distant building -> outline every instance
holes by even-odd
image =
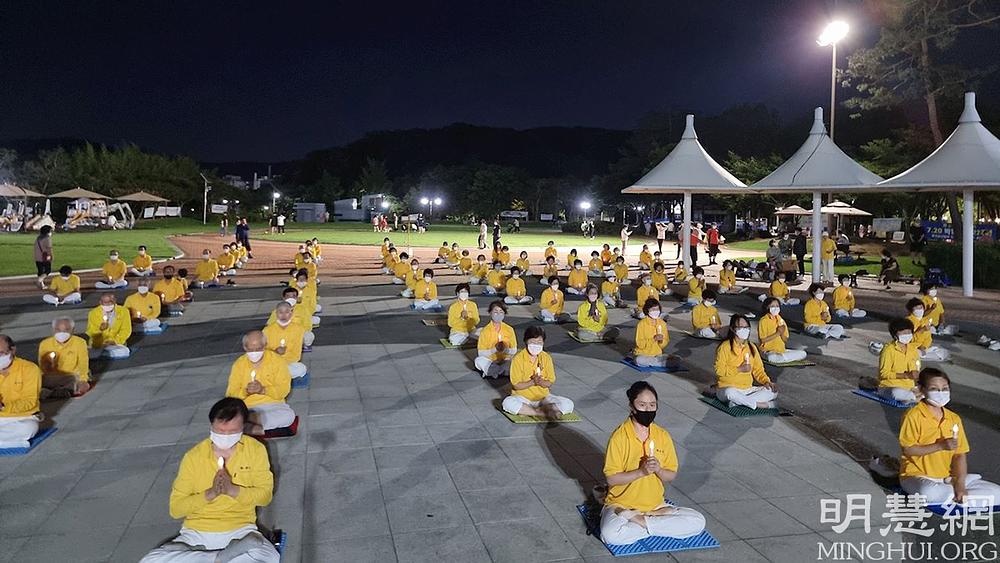
[[[363,195],[360,201],[356,198],[343,199],[334,201],[333,204],[334,209],[333,216],[333,220],[338,221],[362,221],[367,222],[371,220],[372,216],[387,211],[382,206],[385,199],[384,194]]]
[[[232,174],[222,176],[222,180],[228,184],[239,189],[246,189],[249,187],[249,183],[240,176]]]

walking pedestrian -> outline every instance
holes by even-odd
[[[717,225],[713,223],[710,226],[706,234],[708,246],[709,264],[712,265],[716,264],[716,257],[720,252],[720,234],[718,230]]]
[[[483,250],[487,248],[486,242],[488,230],[487,224],[485,219],[480,221],[479,229],[478,246],[479,250]]]
[[[276,221],[277,228],[279,234],[285,234],[285,228],[286,216],[282,213],[277,216]]]
[[[668,230],[668,226],[662,222],[657,221],[655,225],[656,231],[656,236],[658,249],[662,254],[662,246],[666,236]]]
[[[34,246],[34,258],[38,275],[37,284],[40,289],[45,290],[45,278],[51,273],[52,259],[52,244],[51,240],[52,230],[52,226],[46,225],[41,227]]]
[[[497,247],[501,240],[501,228],[499,219],[495,219],[494,221],[492,233],[493,244],[493,248]]]
[[[805,256],[807,252],[807,239],[801,227],[796,227],[794,240],[792,242],[792,252],[797,260],[799,276],[802,277],[805,275]]]
[[[633,232],[629,230],[628,225],[623,225],[623,226],[620,232],[620,237],[622,245],[621,250],[622,256],[626,255],[627,250],[627,246],[629,238],[632,233]]]

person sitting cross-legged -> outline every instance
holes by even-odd
[[[707,284],[703,268],[699,266],[692,267],[692,276],[689,280],[689,292],[685,302],[689,305],[695,305],[701,302],[703,298],[702,295],[707,287]]]
[[[392,283],[396,285],[407,285],[407,290],[403,290],[402,296],[412,298],[412,287],[409,281],[412,272],[415,272],[420,262],[415,258],[411,261],[408,253],[404,252],[399,255],[399,261],[393,264],[392,269]],[[415,284],[415,274],[412,274],[413,280]],[[409,289],[411,294],[406,294]]]
[[[132,333],[132,326],[131,317],[127,308],[117,305],[114,294],[110,293],[101,294],[99,305],[91,310],[88,314],[88,321],[86,331],[91,349],[102,351],[110,357],[118,359],[129,357],[131,352],[127,345],[128,340]]]
[[[183,282],[175,276],[175,266],[167,265],[162,268],[162,278],[155,283],[151,291],[160,298],[161,304],[161,312],[165,310],[170,313],[174,314],[183,313],[184,307],[182,302],[185,296],[185,290]]]
[[[737,287],[737,282],[734,263],[730,260],[724,260],[722,267],[719,273],[719,294],[738,294],[747,291],[748,287]]]
[[[316,278],[311,277],[307,269],[300,269],[295,273],[294,286],[298,291],[298,302],[303,305],[306,312],[310,312],[313,326],[319,325],[321,318],[317,315],[322,312],[322,307],[318,302],[318,282]]]
[[[48,288],[49,293],[42,294],[42,300],[46,303],[57,306],[63,304],[78,304],[82,302],[82,297],[80,291],[80,279],[78,275],[74,274],[72,268],[66,264],[60,267],[58,276],[53,277]]]
[[[710,289],[704,289],[701,294],[701,299],[692,309],[691,313],[693,330],[697,336],[704,338],[718,338],[724,336],[724,332],[716,304],[716,295],[714,291]],[[698,278],[692,278],[693,281]]]
[[[660,295],[667,296],[672,295],[673,291],[668,285],[667,276],[662,262],[654,262],[653,269],[650,275],[652,287],[658,291]]]
[[[512,358],[510,372],[511,394],[503,400],[502,407],[505,412],[517,415],[536,416],[557,419],[573,411],[574,403],[570,399],[551,394],[550,389],[556,379],[553,360],[549,354],[543,351],[546,331],[540,326],[529,326],[524,333],[525,348],[520,351]]]
[[[293,322],[293,307],[286,302],[282,301],[278,303],[275,309],[276,321],[265,326],[262,331],[267,340],[269,349],[279,356],[287,363],[290,375],[293,379],[302,377],[307,374],[307,367],[301,361],[304,336],[306,332],[301,323]]]
[[[946,361],[950,359],[950,352],[942,347],[933,344],[933,338],[929,320],[925,314],[926,308],[925,304],[920,298],[912,298],[905,304],[909,313],[908,318],[914,327],[913,342],[917,347],[921,359],[929,361]]]
[[[587,273],[588,277],[603,277],[604,275],[603,270],[604,264],[598,251],[592,251],[590,260],[588,264]]]
[[[256,510],[271,503],[273,492],[273,478],[267,450],[261,442],[243,434],[244,425],[249,417],[247,406],[238,398],[224,398],[214,404],[209,411],[210,435],[185,453],[172,486],[169,502],[170,517],[184,519],[179,535],[145,555],[139,563],[237,562],[256,563],[278,563],[281,557],[273,544],[261,534],[256,525]]]
[[[225,244],[222,249],[222,253],[218,257],[217,261],[220,276],[236,276],[236,271],[237,255],[233,254],[229,245]]]
[[[299,292],[297,288],[289,287],[282,290],[282,301],[286,303],[292,307],[292,322],[300,325],[304,331],[303,340],[304,347],[311,347],[315,339],[315,335],[312,329],[315,324],[317,317],[309,312],[309,305],[298,301]],[[278,319],[278,313],[275,308],[270,315],[266,324],[268,325],[276,323]]]
[[[789,336],[787,324],[781,316],[780,300],[772,297],[765,300],[763,307],[763,313],[758,325],[758,335],[760,342],[760,350],[769,362],[779,364],[804,360],[808,353],[804,350],[790,350],[786,347]]]
[[[220,273],[218,264],[212,257],[210,249],[204,249],[202,253],[202,258],[195,267],[195,283],[198,288],[208,287],[216,287],[219,283],[219,277]]]
[[[128,283],[125,279],[127,268],[124,262],[120,258],[117,250],[112,250],[109,254],[109,258],[102,267],[102,279],[95,283],[95,287],[99,289],[115,289],[127,287]]]
[[[129,311],[133,326],[133,332],[159,331],[161,324],[158,318],[161,312],[161,298],[154,293],[150,293],[148,279],[140,279],[137,283],[137,293],[128,296],[125,300],[124,305]]]
[[[505,291],[507,278],[503,271],[503,264],[498,260],[492,261],[492,269],[486,274],[486,286],[482,294],[489,295],[498,295]]]
[[[639,277],[640,284],[636,292],[637,299],[636,302],[636,307],[633,312],[634,317],[640,319],[646,318],[643,310],[643,306],[650,298],[659,302],[660,292],[652,284],[652,277],[650,272],[642,272]]]
[[[517,352],[516,334],[511,326],[503,322],[507,309],[505,304],[498,300],[493,302],[487,307],[491,319],[482,329],[478,338],[477,353],[474,363],[484,377],[491,377],[495,379],[503,375],[508,375],[510,360]]]
[[[929,281],[923,281],[920,286],[920,299],[924,302],[925,308],[925,315],[927,318],[930,331],[932,335],[939,335],[952,336],[958,333],[958,326],[954,324],[946,324],[944,315],[945,309],[943,301],[938,296],[939,284]]]
[[[879,371],[877,392],[879,396],[905,403],[912,403],[920,399],[916,383],[920,370],[920,359],[917,346],[913,341],[914,335],[913,324],[907,318],[898,318],[889,322],[889,332],[892,338],[892,342],[881,344],[879,354]]]
[[[548,286],[550,278],[554,276],[558,277],[559,273],[559,267],[556,261],[556,256],[550,255],[546,257],[542,273],[539,280],[539,285]]]
[[[40,417],[40,405],[41,373],[38,365],[17,356],[15,343],[8,335],[0,334],[0,448],[29,448],[29,440],[38,433]]]
[[[140,277],[154,276],[153,263],[152,257],[148,255],[146,246],[140,245],[137,250],[137,255],[133,258],[132,265],[129,269],[130,274]]]
[[[510,269],[511,275],[505,282],[505,288],[506,296],[503,301],[507,304],[529,304],[533,302],[533,298],[526,294],[525,282],[521,277],[522,271],[519,267],[515,266]]]
[[[653,422],[658,409],[656,390],[646,381],[636,381],[626,392],[631,415],[611,435],[608,441],[603,472],[607,480],[608,489],[601,515],[601,540],[608,545],[629,545],[650,536],[686,538],[700,534],[705,529],[706,521],[702,514],[692,509],[668,505],[664,500],[665,486],[676,478],[679,464],[671,436],[667,431]]]
[[[653,261],[653,257],[648,248],[648,244],[643,244],[641,251],[639,255],[638,263],[638,267],[640,271],[648,271],[652,269]]]
[[[185,268],[178,268],[176,275],[184,290],[184,296],[181,301],[185,303],[193,301],[193,292],[191,292],[188,277],[188,270]]]
[[[540,316],[543,322],[549,323],[568,320],[568,315],[564,313],[565,297],[564,293],[560,289],[560,282],[557,275],[553,275],[546,279],[547,288],[542,292],[539,303],[540,307]]]
[[[576,258],[572,263],[571,270],[567,277],[567,283],[566,292],[573,295],[583,295],[589,282],[587,273],[583,268],[583,262]]]
[[[470,286],[466,282],[456,286],[456,294],[458,298],[449,308],[448,312],[449,340],[453,346],[460,346],[471,338],[478,338],[480,331],[477,326],[480,321],[480,317],[476,303],[469,300],[470,292]]]
[[[660,302],[654,298],[648,298],[642,305],[643,318],[636,324],[635,346],[633,352],[636,364],[645,367],[665,367],[668,363],[669,357],[663,352],[669,342],[669,336],[666,323],[661,317],[662,313]]]
[[[487,264],[485,255],[479,253],[476,263],[472,265],[469,275],[469,283],[472,285],[482,285],[488,283],[488,276],[490,272],[490,266]]]
[[[809,288],[810,299],[807,300],[804,306],[804,323],[806,332],[816,335],[821,335],[826,338],[833,338],[838,339],[844,336],[844,326],[837,324],[830,324],[831,318],[829,306],[824,300],[825,292],[821,283],[813,283]]]
[[[848,317],[855,318],[864,318],[868,312],[856,307],[853,291],[850,287],[850,276],[847,274],[841,274],[838,278],[839,285],[833,292],[834,311],[836,316],[844,318]]]
[[[245,432],[252,435],[260,435],[268,430],[290,426],[294,421],[295,413],[285,400],[290,391],[291,377],[287,363],[277,354],[267,349],[267,337],[260,331],[252,331],[243,336],[242,343],[245,353],[236,360],[231,369],[225,396],[243,400],[250,409],[250,414],[246,421]]]
[[[739,405],[752,409],[773,407],[777,396],[775,384],[771,382],[764,369],[761,354],[757,347],[749,341],[750,335],[750,322],[744,315],[735,314],[731,317],[728,336],[717,348],[715,363],[717,379],[715,386],[717,399],[731,407]],[[753,386],[754,381],[760,386]]]
[[[423,271],[423,275],[422,279],[418,280],[414,287],[414,302],[411,306],[412,309],[421,310],[440,308],[440,303],[438,299],[438,291],[437,286],[434,282],[434,269],[427,268]]]
[[[586,300],[577,309],[577,321],[579,326],[578,335],[581,340],[589,342],[600,342],[604,340],[614,340],[621,331],[616,327],[607,328],[608,320],[607,308],[600,298],[600,291],[596,285],[592,283],[587,286],[585,294]]]
[[[800,304],[800,300],[797,298],[790,297],[790,291],[786,283],[786,274],[783,272],[778,272],[775,279],[769,286],[767,294],[762,294],[757,298],[762,302],[769,297],[773,297],[779,299],[782,305],[788,305],[792,306]]]
[[[52,336],[44,339],[38,345],[38,360],[42,373],[43,394],[55,398],[84,393],[90,389],[90,378],[89,359],[86,340],[74,335],[75,323],[71,317],[58,317],[52,321]]]

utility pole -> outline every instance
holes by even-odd
[[[211,186],[210,186],[207,178],[204,174],[200,173],[200,175],[203,179],[204,183],[203,216],[203,225],[207,225],[207,205],[208,207],[207,198],[208,194],[211,190]]]

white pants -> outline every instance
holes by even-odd
[[[509,361],[505,360],[498,363],[492,362],[488,356],[492,354],[486,351],[485,355],[477,356],[474,361],[475,367],[482,373],[483,377],[490,377],[497,378],[502,376],[509,377]]]
[[[512,296],[507,295],[504,299],[505,304],[529,304],[533,302],[533,297],[525,295],[519,298]]]
[[[910,389],[895,387],[879,387],[876,392],[880,397],[906,403],[913,403],[917,400],[912,387]]]
[[[512,414],[519,414],[522,407],[527,406],[538,408],[543,405],[553,405],[557,410],[563,414],[573,413],[574,405],[573,401],[567,398],[550,394],[538,401],[530,401],[521,396],[515,395],[510,395],[505,398],[502,403],[502,407],[505,412]]]
[[[932,334],[937,335],[946,335],[944,336],[954,335],[958,333],[958,329],[957,325],[952,324],[941,327],[934,325],[930,325],[930,330]]]
[[[151,269],[147,269],[139,270],[134,267],[129,268],[129,272],[136,276],[143,277],[152,276],[155,272]]]
[[[777,364],[786,363],[803,360],[807,357],[807,352],[804,350],[787,350],[783,353],[769,352],[765,352],[768,362]]]
[[[589,270],[588,273],[588,277],[597,277],[599,278],[604,277],[604,271],[602,270],[598,271],[594,270]]]
[[[42,299],[44,302],[52,305],[65,304],[77,304],[83,301],[80,292],[74,292],[67,295],[60,300],[58,297],[52,294],[43,294]]]
[[[303,363],[299,362],[292,362],[288,364],[289,371],[292,379],[300,378],[306,375],[308,371],[307,367]]]
[[[667,364],[667,356],[665,355],[652,356],[642,355],[638,355],[635,359],[636,364],[641,367],[665,367]]]
[[[406,282],[402,279],[397,277],[394,277],[392,281],[393,284],[400,285],[405,283]]]
[[[584,289],[578,289],[571,287],[567,287],[566,290],[567,293],[575,295],[582,295],[584,291]]]
[[[920,494],[926,496],[928,504],[943,504],[952,500],[954,495],[951,479],[938,479],[920,476],[900,479],[900,484],[903,490],[909,494]],[[969,496],[980,497],[992,497],[992,500],[972,499],[970,504],[974,506],[987,506],[987,501],[993,506],[1000,504],[1000,485],[984,480],[979,474],[969,473],[966,477],[965,485]]]
[[[420,299],[416,299],[413,304],[414,309],[423,310],[440,307],[440,302],[436,299],[428,300]]]
[[[413,289],[407,288],[400,293],[401,297],[408,298],[412,298],[414,297],[414,293]]]
[[[541,309],[539,314],[543,322],[551,323],[557,321],[557,316],[553,313],[547,309]]]
[[[844,329],[842,325],[832,324],[828,324],[824,325],[807,325],[805,328],[806,332],[814,335],[821,334],[828,338],[841,338],[844,334]]]
[[[615,296],[611,295],[605,295],[601,298],[605,304],[610,307],[617,307],[617,302]]]
[[[469,333],[460,332],[452,330],[449,336],[449,340],[452,345],[456,346],[460,346],[467,342],[470,337]],[[480,333],[481,333],[481,329],[477,329],[471,334],[477,339]]]
[[[718,294],[725,294],[730,293],[730,291],[736,292],[736,288],[731,289],[720,285],[717,291]]]
[[[183,528],[177,537],[147,554],[139,563],[213,563],[220,559],[237,563],[279,563],[280,556],[274,546],[261,535],[254,526],[248,526],[229,532],[200,532]]]
[[[539,284],[544,286],[548,286],[551,284],[546,276],[540,276],[539,283]]]
[[[321,305],[317,303],[316,307],[314,312],[317,313],[317,314],[322,312],[322,305]]]
[[[488,295],[497,295],[499,291],[495,288],[489,285],[488,285],[483,289],[483,294]]]
[[[920,358],[923,360],[932,361],[947,361],[950,357],[949,351],[940,347],[932,345],[926,349],[919,351]]]
[[[700,303],[702,299],[698,298],[689,297],[686,299],[686,303],[690,305],[696,305]]]
[[[663,296],[669,296],[673,295],[673,290],[668,287],[664,287],[663,289],[659,290],[660,295]]]
[[[689,508],[676,507],[672,513],[661,516],[645,516],[645,527],[628,519],[638,511],[624,511],[616,515],[616,511],[623,508],[613,505],[606,505],[603,509],[601,515],[601,539],[604,543],[614,545],[628,545],[650,536],[661,536],[677,538],[685,538],[694,536],[704,531],[706,522],[704,517],[701,513]]]
[[[314,327],[320,324],[321,320],[319,316],[315,315],[311,316],[311,323],[312,323]]]
[[[161,323],[159,319],[149,319],[145,321],[138,323],[133,323],[133,331],[136,332],[157,331],[161,328]]]
[[[117,359],[128,358],[131,352],[127,346],[116,344],[110,344],[103,347],[102,352],[105,355],[111,358]]]
[[[470,276],[469,280],[467,281],[472,285],[480,285],[486,283],[486,282],[485,278],[478,277],[474,276]]]
[[[127,287],[128,283],[125,279],[121,279],[113,282],[101,281],[95,282],[95,287],[98,289],[115,289]]]
[[[223,276],[234,276],[236,275],[236,271],[235,267],[230,269],[220,271],[220,275]]]
[[[293,422],[295,418],[295,411],[286,403],[282,402],[260,404],[250,409],[249,411],[258,415],[259,421],[264,430],[270,430],[276,428],[282,428],[290,426]]]
[[[836,277],[834,271],[834,259],[821,259],[821,278],[825,281],[836,282]]]
[[[311,331],[304,332],[303,341],[303,346],[307,347],[311,347],[315,339],[315,333]]]
[[[736,405],[744,406],[753,409],[757,408],[758,403],[769,403],[771,407],[778,394],[766,388],[761,386],[753,386],[747,389],[739,389],[732,387],[721,388],[717,390],[716,395],[719,400],[731,406]]]
[[[800,300],[797,298],[790,298],[784,299],[778,298],[782,305],[787,305],[792,306],[800,304]],[[763,302],[771,296],[766,294],[762,294],[758,296],[758,301]]]
[[[391,272],[391,271],[388,266],[383,266],[382,270],[384,274],[390,274]]]
[[[845,309],[837,309],[834,314],[839,317],[864,318],[867,313],[863,310],[855,308],[849,311]]]
[[[696,333],[697,336],[703,338],[717,338],[721,335],[717,331],[709,327],[699,329]]]
[[[29,439],[33,437],[38,432],[39,426],[39,420],[34,416],[26,416],[22,417],[4,417],[0,418],[0,448],[24,448],[29,447]]]

